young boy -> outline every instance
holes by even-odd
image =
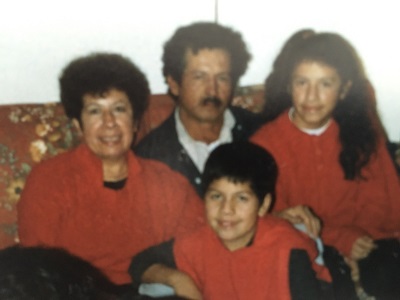
[[[173,246],[173,260],[178,269],[190,276],[205,299],[317,299],[321,296],[319,283],[315,275],[326,281],[330,281],[330,275],[324,267],[311,263],[317,255],[314,241],[294,228],[288,223],[271,215],[266,215],[273,201],[275,184],[277,176],[277,168],[273,157],[259,146],[245,142],[221,145],[213,151],[206,162],[203,179],[205,211],[208,225],[193,233],[175,240]],[[168,259],[160,257],[160,248],[153,248],[133,259],[131,272],[150,256],[152,263],[167,263]]]

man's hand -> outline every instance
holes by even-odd
[[[171,285],[174,289],[176,293],[176,295],[180,296],[186,299],[198,300],[202,300],[202,296],[199,290],[193,280],[186,274],[182,272],[176,270],[176,272],[171,279]]]
[[[202,295],[194,282],[187,274],[175,269],[167,267],[163,265],[159,264],[155,264],[148,268],[144,273],[142,277],[142,282],[151,283],[160,283],[165,284],[172,287],[175,291],[176,295],[187,299],[200,300],[202,299]]]
[[[321,228],[321,223],[318,217],[313,213],[309,207],[301,205],[297,205],[299,206],[290,207],[274,214],[294,224],[302,223],[306,226],[307,232],[313,239],[319,236]]]
[[[367,236],[362,236],[355,241],[352,246],[350,258],[356,261],[367,257],[374,248],[376,248],[376,245],[371,237]]]

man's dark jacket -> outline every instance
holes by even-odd
[[[138,145],[134,149],[135,153],[141,157],[154,159],[163,162],[186,177],[194,187],[198,194],[202,196],[201,185],[201,174],[186,151],[180,143],[178,139],[175,122],[174,111],[161,125],[152,131],[140,141]],[[262,120],[260,116],[243,109],[236,107],[229,107],[235,119],[235,124],[232,130],[233,141],[238,141],[247,140],[262,124]]]

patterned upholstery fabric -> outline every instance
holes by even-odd
[[[0,249],[18,241],[17,236],[16,216],[15,207],[25,183],[26,178],[30,171],[33,165],[49,157],[53,156],[70,148],[78,143],[78,136],[71,123],[66,117],[60,104],[50,103],[52,104],[8,105],[4,105],[0,106]]]

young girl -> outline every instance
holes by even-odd
[[[368,293],[384,299],[400,298],[399,286],[400,278],[399,244],[400,224],[400,184],[394,167],[385,146],[385,140],[375,108],[371,87],[355,50],[346,40],[337,34],[308,32],[291,40],[290,49],[284,48],[266,82],[266,105],[265,110],[267,123],[250,139],[272,153],[279,167],[275,212],[293,223],[304,223],[311,235],[319,234],[319,218],[323,225],[321,236],[325,244],[339,251],[349,264],[360,267],[361,284]],[[283,54],[286,59],[279,59]]]

